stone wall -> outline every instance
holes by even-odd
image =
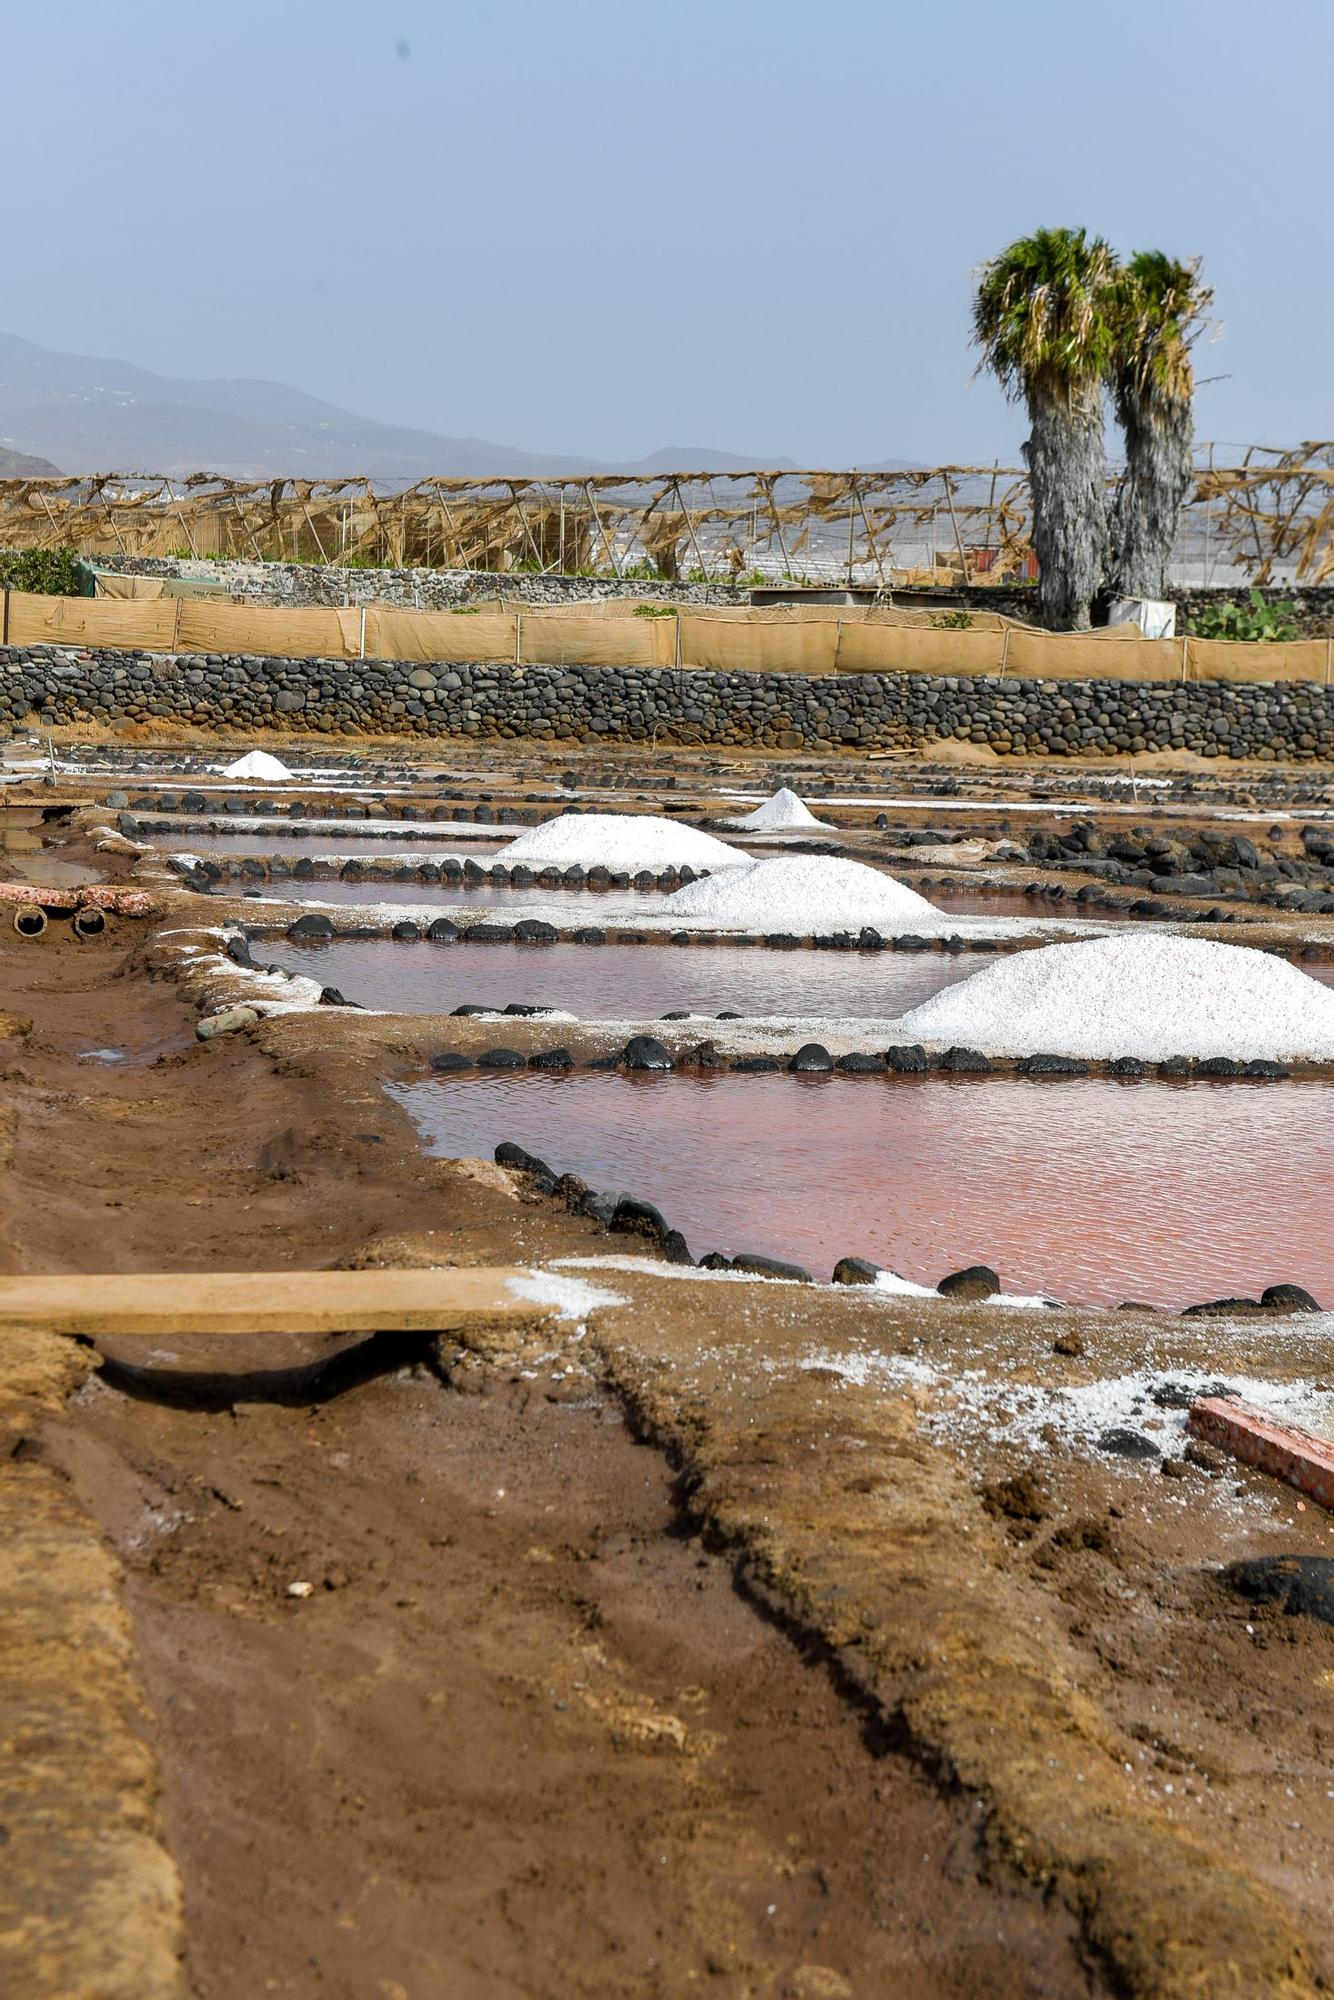
[[[382,604],[412,609],[437,610],[503,596],[514,603],[532,605],[659,597],[683,604],[749,604],[749,592],[725,585],[677,584],[517,572],[495,573],[462,570],[350,568],[269,561],[214,561],[206,559],[98,556],[96,567],[124,574],[171,577],[196,577],[225,584],[231,598],[248,604],[284,608]]]
[[[231,597],[250,604],[282,607],[381,604],[424,609],[448,609],[461,604],[503,597],[520,605],[653,598],[676,604],[749,604],[751,590],[722,584],[620,582],[615,579],[424,569],[349,569],[295,563],[168,558],[98,556],[98,567],[129,574],[200,577],[224,583]],[[1334,634],[1334,586],[1268,588],[1260,594],[1268,601],[1294,603],[1293,621],[1303,637]],[[1035,596],[1032,588],[982,585],[936,593],[940,599],[978,609],[990,609],[1029,623],[1034,618]],[[1193,620],[1208,606],[1245,599],[1246,590],[1230,587],[1223,589],[1182,588],[1172,592],[1180,619]],[[931,608],[934,594],[926,590],[896,590],[894,602],[914,608]]]
[[[385,661],[284,660],[249,656],[161,655],[48,647],[0,649],[0,726],[35,717],[45,724],[159,722],[251,733],[274,730],[348,736],[393,734],[462,739],[525,738],[562,743],[659,742],[794,750],[925,750],[950,738],[987,746],[1002,755],[1063,755],[1186,750],[1204,755],[1334,763],[1334,689],[1312,684],[1048,682],[914,675],[801,676],[618,668],[469,665],[424,667]]]

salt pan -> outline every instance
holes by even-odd
[[[1092,941],[1048,946],[999,962],[931,997],[895,1023],[911,1039],[962,1045],[988,1052],[1022,1055],[1040,1053],[1104,1059],[1126,1056],[1157,1062],[1174,1055],[1252,1060],[1334,1059],[1334,992],[1285,961],[1253,948],[1161,935],[1119,935]]]
[[[908,929],[940,928],[946,921],[940,911],[906,885],[862,863],[832,857],[774,856],[730,867],[723,873],[686,886],[663,899],[663,919],[720,928],[798,935],[828,935],[871,927],[890,934]]]
[[[747,861],[747,856],[706,833],[659,816],[628,814],[564,814],[524,831],[498,853],[505,863],[524,863],[537,867],[600,866],[616,872],[690,867],[697,871],[720,869]]]

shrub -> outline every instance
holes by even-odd
[[[40,549],[0,552],[0,587],[36,594],[78,596],[82,594],[82,569],[78,553],[73,547],[63,546],[52,550]]]
[[[1204,609],[1193,622],[1191,629],[1196,636],[1208,639],[1256,642],[1277,642],[1294,640],[1298,635],[1296,627],[1291,621],[1296,608],[1293,602],[1268,603],[1258,589],[1252,588],[1247,604],[1230,601]]]

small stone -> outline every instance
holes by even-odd
[[[1076,1331],[1072,1329],[1058,1334],[1053,1342],[1053,1353],[1069,1357],[1082,1357],[1087,1351],[1086,1344],[1082,1336]]]
[[[249,1006],[239,1005],[221,1011],[200,1020],[196,1026],[196,1037],[202,1042],[255,1025],[259,1018],[257,1011]]]
[[[969,1301],[982,1300],[996,1295],[1000,1289],[999,1275],[989,1266],[976,1265],[963,1268],[944,1277],[937,1286],[937,1292],[942,1296]]]
[[[857,1257],[844,1257],[835,1265],[832,1275],[832,1283],[842,1285],[874,1285],[882,1268],[867,1260]]]
[[[620,1061],[626,1069],[637,1071],[670,1071],[674,1066],[671,1056],[662,1043],[652,1036],[638,1035],[630,1038],[621,1054]]]
[[[286,1594],[291,1598],[303,1600],[311,1596],[315,1587],[310,1581],[299,1580],[288,1583]]]

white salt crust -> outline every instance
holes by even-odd
[[[761,932],[805,935],[855,932],[867,926],[892,934],[910,928],[923,931],[958,928],[957,920],[950,919],[905,884],[862,863],[832,857],[772,856],[742,864],[673,892],[664,899],[661,914],[664,921]]]
[[[1253,1060],[1334,1059],[1334,992],[1283,959],[1250,947],[1151,934],[1130,934],[1035,949],[996,963],[930,998],[898,1020],[897,1030],[910,1038],[1014,1055],[1045,1053],[1103,1060],[1126,1056],[1158,1062],[1175,1055]]]
[[[501,850],[497,858],[507,863],[525,863],[538,867],[599,866],[618,872],[688,866],[696,870],[715,870],[747,861],[745,854],[702,831],[658,816],[630,814],[564,814],[526,830]]]

